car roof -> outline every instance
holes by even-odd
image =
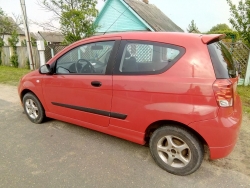
[[[95,36],[78,41],[77,43],[79,42],[81,43],[90,40],[100,40],[110,38],[110,39],[115,38],[120,38],[124,40],[142,40],[159,42],[163,42],[175,44],[179,45],[190,42],[198,41],[203,43],[206,44],[214,40],[219,40],[225,36],[221,34],[210,34],[212,35],[202,34],[187,33],[179,32],[120,32],[118,33],[107,34],[96,36]]]

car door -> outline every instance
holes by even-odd
[[[58,58],[57,59],[54,65],[54,75],[46,75],[43,81],[43,93],[46,100],[46,104],[49,110],[48,112],[58,116],[66,117],[88,123],[105,127],[109,125],[112,95],[112,76],[109,72],[110,67],[112,70],[112,61],[115,55],[115,52],[118,46],[119,41],[105,39],[105,41],[92,42],[90,43],[80,45],[70,50]]]
[[[159,114],[163,113],[165,116],[164,107],[167,99],[171,102],[171,99],[176,97],[171,95],[166,95],[167,89],[172,82],[171,78],[166,77],[164,74],[174,63],[178,61],[185,52],[184,48],[173,45],[147,41],[127,40],[122,40],[115,66],[113,76],[113,92],[112,107],[111,111],[121,114],[120,118],[113,118],[111,115],[110,126],[120,127],[124,129],[128,129],[133,130],[135,135],[139,132],[143,132],[147,126],[159,117],[160,118]],[[162,111],[158,112],[160,108]]]

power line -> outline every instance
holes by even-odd
[[[105,34],[116,22],[126,11],[125,9],[124,12],[115,20],[113,24],[111,24],[111,26],[103,33]]]
[[[125,17],[136,23],[139,23],[134,20],[125,15],[124,14]],[[123,12],[121,12],[112,6],[110,4],[109,6],[117,11],[117,12],[121,13]],[[128,10],[129,10],[127,7],[125,8]]]

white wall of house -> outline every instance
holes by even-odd
[[[5,46],[10,46],[8,40],[9,37],[10,39],[11,35],[4,35],[3,41],[4,39]],[[19,43],[18,41],[17,46],[21,46],[21,42],[25,40],[25,36],[23,35],[19,35]]]

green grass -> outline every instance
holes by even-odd
[[[0,66],[0,83],[5,84],[7,84],[17,86],[21,77],[29,72],[30,72],[30,70],[21,68],[17,68],[6,66]]]
[[[237,88],[238,92],[241,97],[243,108],[243,113],[248,115],[249,119],[250,117],[250,86],[246,87],[242,86],[238,86]]]

